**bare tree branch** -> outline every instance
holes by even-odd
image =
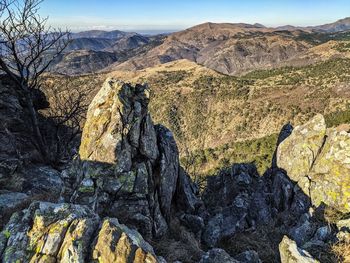
[[[0,0],[0,70],[10,77],[17,85],[16,90],[25,98],[25,102],[30,114],[34,131],[40,151],[45,159],[49,155],[45,149],[45,143],[39,127],[37,114],[34,107],[33,100],[33,91],[40,88],[42,79],[41,76],[49,67],[52,62],[61,54],[70,42],[70,35],[68,31],[64,31],[47,26],[47,17],[41,17],[38,12],[41,4],[43,0]]]
[[[54,125],[54,131],[53,133],[55,137],[51,146],[52,150],[55,154],[54,159],[58,161],[58,162],[65,159],[69,159],[71,154],[69,149],[71,149],[70,145],[77,139],[81,132],[81,128],[85,119],[85,116],[89,103],[88,97],[93,88],[86,89],[82,93],[78,85],[72,85],[70,78],[66,78],[61,81],[57,81],[51,86],[47,86],[46,91],[50,100],[50,107],[47,112],[47,115]]]

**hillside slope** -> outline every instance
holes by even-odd
[[[350,101],[350,65],[349,52],[342,52],[344,59],[330,57],[331,59],[319,62],[313,65],[298,67],[285,67],[280,69],[255,71],[240,77],[227,76],[206,68],[188,60],[180,60],[137,71],[116,71],[104,74],[98,74],[90,76],[66,78],[60,77],[51,82],[58,86],[82,86],[82,91],[94,89],[93,96],[105,78],[110,76],[132,83],[148,83],[151,89],[151,99],[150,110],[156,122],[163,123],[174,132],[183,158],[188,150],[195,153],[201,172],[206,173],[234,161],[255,161],[262,165],[261,172],[266,168],[266,164],[270,162],[276,138],[276,134],[281,126],[290,120],[294,124],[299,124],[307,120],[316,113],[322,113],[329,117],[329,123],[337,123],[337,118],[346,119]],[[331,54],[337,51],[327,50]]]

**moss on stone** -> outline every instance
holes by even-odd
[[[94,187],[90,187],[83,186],[79,187],[78,191],[82,193],[93,193],[95,191]]]

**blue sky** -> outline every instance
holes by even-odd
[[[250,0],[161,0],[70,0],[45,0],[41,7],[41,14],[49,17],[50,25],[69,28],[73,31],[80,31],[90,29],[99,29],[108,30],[117,29],[131,31],[157,30],[164,31],[171,31],[183,29],[204,22],[232,22],[261,23],[268,26],[274,26],[290,24],[303,26],[308,25],[316,25],[331,22],[350,15],[350,0],[344,0]]]

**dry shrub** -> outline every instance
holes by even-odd
[[[258,254],[260,259],[264,262],[275,262],[279,260],[279,253],[278,246],[283,237],[283,230],[271,224],[272,225],[259,226],[259,228],[254,231],[247,231],[240,233],[238,233],[231,237],[225,238],[221,241],[219,246],[224,249],[232,256],[234,256],[245,251],[250,250],[255,250]]]
[[[337,263],[338,262],[350,263],[350,241],[346,242],[339,242],[334,244],[331,249],[332,249],[332,252],[336,255],[337,259]]]
[[[169,232],[166,236],[158,240],[151,242],[155,250],[157,255],[162,256],[169,262],[173,262],[177,260],[186,263],[194,263],[199,261],[203,253],[201,249],[199,240],[196,239],[193,233],[192,233],[185,227],[181,225],[178,219],[175,218],[171,220]]]

